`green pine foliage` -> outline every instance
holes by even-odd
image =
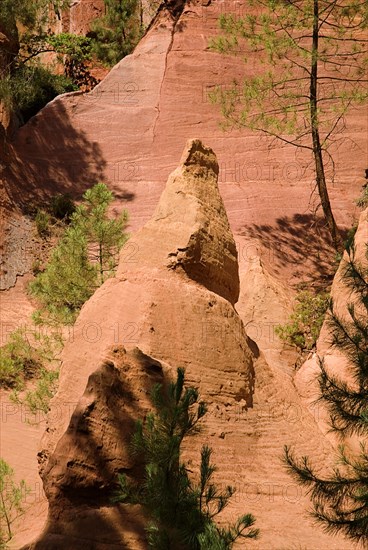
[[[144,478],[140,484],[132,484],[124,474],[119,476],[120,488],[115,497],[115,501],[129,503],[138,503],[143,506],[149,519],[146,529],[149,547],[158,550],[180,549],[185,550],[231,549],[237,539],[253,539],[258,537],[259,530],[253,527],[255,520],[251,514],[243,515],[234,526],[225,528],[219,527],[214,521],[216,517],[226,506],[235,490],[230,486],[221,492],[211,480],[217,468],[211,463],[211,449],[207,446],[202,447],[200,470],[197,483],[193,482],[185,465],[180,459],[181,447],[184,438],[196,432],[200,421],[206,413],[206,405],[200,401],[198,391],[192,387],[184,388],[184,369],[178,369],[176,382],[170,384],[166,390],[160,385],[155,386],[152,393],[152,401],[157,413],[150,413],[143,424],[139,421],[131,443],[132,453],[144,466]]]
[[[56,35],[47,35],[45,39],[49,45],[53,47],[54,51],[61,55],[67,55],[72,60],[77,63],[81,63],[85,61],[90,60],[92,56],[91,51],[91,39],[85,36],[68,33],[60,33]]]
[[[82,306],[106,278],[113,275],[117,264],[119,251],[128,238],[124,231],[127,220],[127,215],[125,211],[118,217],[112,219],[108,217],[108,209],[113,199],[113,195],[104,183],[98,183],[90,189],[83,195],[84,203],[76,207],[70,215],[70,223],[58,244],[52,252],[50,259],[44,271],[38,274],[30,284],[29,289],[32,295],[37,298],[42,308],[35,313],[34,318],[37,323],[60,324],[73,324]]]
[[[22,24],[23,27],[22,32],[26,33],[31,29],[40,34],[42,31],[42,27],[48,20],[52,11],[56,16],[60,15],[60,11],[70,6],[70,0],[53,0],[51,3],[50,0],[1,0],[0,7],[0,23],[7,29],[11,27],[15,21]]]
[[[78,89],[67,76],[54,74],[48,69],[37,62],[27,65],[21,64],[0,81],[0,100],[10,109],[17,110],[21,119],[25,122],[39,111],[47,103],[60,94],[77,90]]]
[[[138,0],[104,0],[105,6],[105,15],[92,22],[92,27],[93,51],[97,58],[107,65],[111,67],[132,51],[142,35],[142,29],[140,17],[140,5]]]
[[[3,0],[0,4],[0,22],[5,28],[10,29],[14,22],[18,21],[27,27],[35,26],[37,18],[37,8],[39,4],[37,1],[29,0]]]
[[[53,217],[59,220],[66,221],[64,222],[69,223],[72,215],[76,209],[74,202],[71,197],[67,194],[58,194],[52,197],[50,207],[50,211]]]
[[[0,388],[13,388],[13,396],[23,389],[27,380],[43,377],[43,372],[47,366],[58,360],[59,354],[62,348],[62,339],[60,334],[56,334],[46,335],[30,329],[18,328],[9,335],[8,342],[0,348]]]
[[[348,318],[341,318],[335,311],[332,303],[329,313],[328,322],[333,336],[332,345],[344,354],[348,361],[351,378],[348,382],[343,380],[337,375],[331,375],[321,358],[319,379],[320,393],[320,400],[327,405],[330,415],[331,428],[342,437],[356,434],[366,438],[368,434],[368,269],[356,262],[354,246],[348,252],[349,257],[344,266],[343,277],[344,282],[351,291],[354,301],[347,306]],[[366,446],[362,443],[360,453],[356,454],[349,452],[341,445],[339,449],[339,462],[330,475],[321,476],[306,456],[298,460],[289,448],[285,448],[285,461],[290,472],[301,484],[307,487],[313,501],[315,518],[323,524],[327,531],[334,533],[342,533],[352,540],[368,544],[368,454]]]
[[[345,118],[348,110],[368,100],[367,75],[368,59],[366,43],[366,32],[368,24],[368,2],[328,0],[248,0],[245,17],[237,18],[230,14],[221,15],[219,22],[223,34],[212,40],[210,46],[218,52],[240,56],[247,62],[247,55],[251,52],[257,59],[257,66],[249,68],[243,81],[225,87],[217,86],[209,98],[220,105],[224,118],[224,128],[247,128],[264,134],[281,142],[296,147],[313,161],[317,187],[324,216],[335,248],[339,251],[343,251],[343,243],[331,207],[327,185],[334,182],[335,168],[336,143],[345,128]]]
[[[84,200],[84,204],[78,207],[72,217],[72,223],[82,228],[91,246],[89,248],[89,256],[98,266],[100,285],[109,276],[113,273],[117,265],[118,259],[118,253],[128,238],[124,231],[128,219],[127,212],[123,211],[119,217],[112,219],[108,219],[108,209],[114,198],[113,194],[104,183],[98,183],[89,190],[83,195]]]
[[[309,142],[311,125],[317,124],[321,133],[321,145],[325,150],[332,141],[335,132],[343,127],[344,116],[352,104],[360,103],[368,99],[366,72],[368,64],[365,35],[368,23],[368,8],[365,2],[326,0],[298,0],[291,2],[280,0],[249,0],[247,16],[238,18],[226,13],[219,17],[219,26],[224,33],[210,42],[211,48],[222,53],[242,56],[248,63],[246,56],[248,52],[256,53],[261,69],[260,74],[248,77],[241,83],[236,83],[229,89],[217,88],[212,100],[219,102],[229,125],[245,126],[296,145],[310,146]],[[311,66],[312,58],[326,71],[317,84],[318,104],[318,121],[311,120],[310,105]],[[319,24],[319,42],[317,46],[313,41],[313,28],[316,18]],[[351,59],[348,72],[345,63],[346,57]],[[339,85],[334,85],[335,78]],[[318,81],[319,72],[315,75]]]
[[[97,272],[95,266],[90,263],[88,258],[87,239],[84,231],[78,226],[71,225],[66,230],[64,235],[59,243],[53,251],[45,270],[37,276],[35,280],[30,283],[29,288],[32,295],[37,298],[43,308],[36,313],[34,318],[37,323],[41,322],[71,324],[75,321],[76,316],[82,306],[94,292],[97,287]]]
[[[73,201],[69,195],[57,194],[51,198],[50,203],[41,208],[30,205],[28,207],[28,212],[30,216],[34,217],[37,233],[41,237],[46,239],[52,236],[56,236],[70,223],[72,214],[76,211],[76,207]]]
[[[296,297],[296,301],[293,313],[291,314],[289,322],[284,325],[280,325],[276,327],[275,331],[281,340],[297,348],[300,352],[309,351],[315,348],[316,344],[325,316],[326,311],[329,305],[329,294],[324,292],[315,294],[309,291],[304,290],[299,292]]]
[[[6,461],[0,458],[0,547],[5,548],[7,542],[13,537],[12,526],[14,521],[24,510],[24,501],[29,491],[24,480],[21,480],[18,484],[14,480],[14,471]]]
[[[48,213],[42,209],[38,209],[36,213],[35,220],[38,235],[42,237],[45,237],[49,235],[49,229],[50,217]]]
[[[25,380],[34,376],[39,370],[43,364],[42,355],[34,345],[33,346],[23,329],[18,329],[10,334],[7,344],[0,348],[0,387],[22,389],[24,385]]]
[[[39,111],[47,103],[60,94],[77,90],[78,86],[72,74],[65,71],[64,75],[54,74],[53,67],[45,67],[39,60],[39,55],[45,52],[57,52],[79,68],[82,55],[87,60],[91,54],[90,41],[87,37],[80,37],[66,33],[56,35],[45,32],[46,25],[50,25],[51,18],[60,16],[61,10],[69,6],[69,0],[56,0],[52,2],[45,0],[2,0],[0,4],[0,28],[18,47],[6,52],[8,66],[4,70],[0,83],[0,101],[11,111],[16,112],[21,122],[25,122]]]
[[[358,206],[361,208],[366,208],[368,205],[368,186],[366,183],[363,187],[361,194],[357,200],[356,201],[357,206]]]
[[[40,411],[45,414],[49,411],[49,407],[50,401],[56,392],[59,378],[59,369],[51,369],[41,368],[40,372],[39,372],[35,388],[27,391],[24,398],[21,402],[25,403],[31,412],[35,415]],[[20,401],[18,397],[17,401]]]

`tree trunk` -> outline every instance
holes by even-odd
[[[313,147],[313,153],[315,164],[316,181],[323,211],[332,239],[334,246],[338,251],[342,251],[343,247],[343,242],[341,237],[333,215],[326,183],[321,145],[319,132],[318,109],[317,89],[318,83],[318,49],[319,27],[319,0],[314,0],[313,42],[312,47],[312,57],[310,87],[310,108],[311,124]]]
[[[100,269],[101,285],[103,282],[103,255],[102,242],[100,242],[99,245],[99,259]]]
[[[8,539],[9,541],[12,537],[12,534],[10,520],[6,507],[6,502],[5,504],[4,498],[3,491],[0,491],[1,503],[1,508],[6,521],[8,533]]]

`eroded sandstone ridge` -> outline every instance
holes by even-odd
[[[221,422],[232,417],[251,406],[254,380],[253,357],[243,325],[233,306],[239,295],[237,252],[217,183],[218,165],[214,152],[196,139],[187,143],[178,169],[171,174],[152,219],[131,239],[122,252],[116,278],[108,280],[83,307],[71,341],[65,347],[59,390],[52,403],[48,427],[40,454],[41,473],[49,503],[49,516],[45,532],[33,548],[100,548],[120,546],[135,548],[142,544],[142,528],[137,518],[135,527],[130,512],[111,504],[110,497],[118,472],[133,468],[126,450],[134,419],[142,416],[148,407],[148,391],[153,382],[162,379],[162,369],[173,378],[177,367],[185,367],[188,383],[199,387],[202,397],[208,402],[213,423],[218,418],[219,424],[215,431],[221,436]]]
[[[112,548],[145,549],[144,520],[140,507],[112,505],[110,497],[118,472],[124,471],[133,478],[139,474],[128,453],[128,443],[134,420],[145,415],[149,407],[149,391],[152,384],[175,376],[176,367],[185,367],[187,383],[198,387],[209,408],[200,433],[187,439],[183,451],[183,458],[193,473],[198,471],[201,445],[207,444],[214,449],[213,461],[218,467],[216,482],[222,487],[233,485],[237,491],[221,519],[231,522],[242,513],[251,512],[256,516],[262,537],[251,545],[254,550],[280,550],[287,547],[301,547],[311,550],[352,550],[352,544],[339,537],[331,537],[314,525],[306,513],[311,504],[300,487],[290,478],[281,462],[283,446],[288,443],[318,464],[333,464],[334,450],[297,394],[290,373],[266,362],[256,345],[247,336],[234,306],[239,296],[237,253],[217,184],[218,165],[214,153],[197,139],[187,143],[178,169],[171,174],[151,220],[129,240],[122,252],[116,277],[107,281],[84,306],[64,351],[59,390],[52,402],[47,427],[39,454],[40,470],[49,504],[48,517],[43,532],[39,529],[36,542],[30,542],[37,532],[32,523],[32,510],[23,518],[26,532],[14,548],[45,550],[106,550]]]

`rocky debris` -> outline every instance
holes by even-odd
[[[7,224],[4,223],[4,231],[2,234],[2,239],[1,248],[7,252],[0,256],[0,290],[5,290],[15,285],[17,276],[23,275],[31,270],[34,244],[32,241],[32,234],[33,224],[29,219],[18,214],[13,216],[7,220]]]

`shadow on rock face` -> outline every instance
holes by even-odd
[[[275,273],[278,274],[285,265],[289,265],[295,278],[303,278],[308,272],[312,283],[323,281],[323,286],[331,282],[335,272],[334,263],[336,252],[332,244],[330,235],[324,219],[310,214],[295,214],[294,216],[278,218],[275,226],[256,224],[243,228],[241,235],[254,239],[258,239],[270,253]]]
[[[95,183],[108,180],[106,175],[107,163],[97,142],[89,140],[83,131],[77,130],[71,119],[68,111],[64,105],[65,101],[57,98],[19,130],[16,137],[16,144],[13,148],[14,155],[11,164],[6,168],[4,180],[9,195],[14,202],[24,208],[28,206],[30,200],[36,204],[41,203],[48,197],[56,193],[69,194],[74,198],[80,198],[83,193]],[[128,200],[133,200],[134,194],[119,189],[119,197]],[[68,101],[74,102],[73,96],[69,96]]]
[[[58,443],[54,453],[47,459],[43,453],[39,454],[40,461],[46,460],[41,473],[50,507],[48,522],[43,534],[32,548],[77,548],[83,539],[83,548],[111,548],[130,548],[133,539],[137,548],[145,541],[144,520],[140,506],[129,506],[113,503],[113,493],[118,488],[117,477],[119,473],[124,473],[135,482],[143,476],[142,464],[130,454],[130,443],[136,421],[144,417],[151,405],[149,396],[154,385],[164,382],[161,362],[143,353],[138,347],[128,353],[122,346],[113,348],[106,359],[89,377],[87,385],[73,412],[68,429]]]

